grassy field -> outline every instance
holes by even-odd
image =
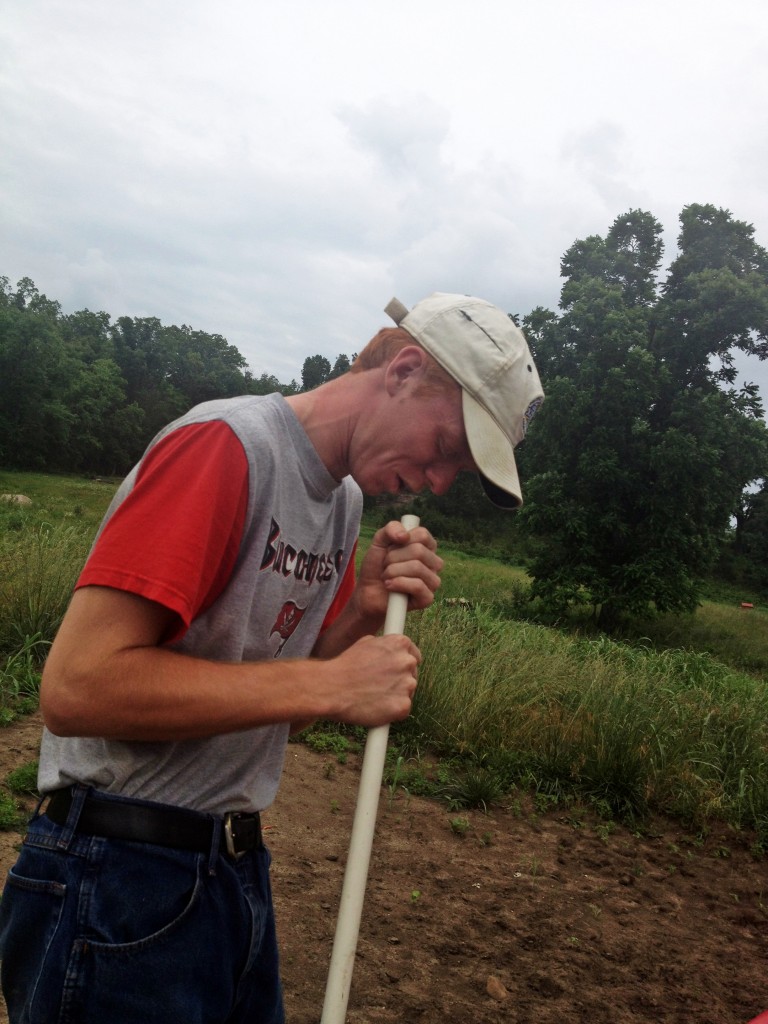
[[[704,600],[694,615],[669,615],[627,624],[613,638],[635,646],[660,650],[679,649],[703,652],[735,669],[749,673],[768,681],[768,609],[757,604],[751,609],[742,609],[740,600],[729,593],[727,601]],[[491,610],[503,618],[537,620],[537,610],[528,600],[529,579],[524,569],[492,559],[469,556],[449,546],[441,545],[440,552],[446,563],[438,596],[441,601],[463,598],[471,604]],[[559,626],[570,636],[602,636],[586,613]],[[372,528],[364,526],[361,532],[360,557],[374,533]]]
[[[694,615],[662,618],[629,627],[613,638],[596,632],[589,620],[543,624],[528,598],[528,580],[523,569],[446,548],[443,584],[434,607],[410,618],[408,627],[425,655],[411,719],[393,729],[390,784],[437,792],[459,805],[491,803],[522,787],[544,802],[588,801],[606,815],[640,821],[650,812],[664,812],[702,830],[715,819],[752,834],[756,850],[768,848],[768,619],[765,609],[743,610],[736,601],[706,601]],[[73,585],[116,482],[0,472],[0,493],[23,493],[33,501],[29,507],[0,503],[0,720],[7,721],[35,705],[39,666],[66,606]],[[307,741],[342,746],[347,740],[320,726]],[[429,774],[424,766],[437,752],[443,767]],[[364,526],[360,551],[364,551],[373,531]]]

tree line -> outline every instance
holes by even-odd
[[[0,465],[18,469],[122,475],[132,466],[158,429],[200,402],[245,394],[294,393],[310,389],[350,368],[350,357],[340,353],[333,367],[325,357],[317,355],[305,359],[301,382],[282,383],[272,373],[253,374],[241,353],[221,336],[183,326],[165,326],[156,318],[119,317],[114,323],[106,312],[80,311],[64,315],[59,303],[41,294],[30,278],[23,278],[13,290],[7,277],[0,278]]]
[[[768,589],[768,435],[758,388],[737,378],[733,357],[737,350],[768,359],[768,252],[756,243],[752,226],[711,205],[693,204],[682,209],[676,252],[661,280],[662,226],[649,212],[633,209],[616,219],[605,235],[575,241],[561,259],[562,288],[558,311],[539,308],[515,318],[530,341],[547,397],[519,454],[526,506],[515,517],[497,514],[470,482],[461,482],[447,496],[420,498],[420,509],[444,538],[477,543],[500,534],[513,537],[529,551],[534,596],[556,610],[588,603],[605,622],[626,613],[691,610],[699,599],[701,581],[728,549],[754,583]],[[199,401],[235,395],[306,391],[346,371],[354,358],[340,353],[333,365],[322,355],[306,357],[300,383],[283,384],[269,372],[254,376],[239,351],[222,337],[184,327],[164,326],[156,318],[117,318],[87,310],[66,315],[25,277],[14,289],[0,278],[0,464],[10,468],[123,474],[158,429]]]

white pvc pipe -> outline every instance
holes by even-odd
[[[379,799],[385,763],[389,725],[369,729],[365,747],[356,808],[353,824],[322,1015],[320,1024],[344,1024],[349,996]],[[403,634],[408,601],[407,595],[393,592],[389,597],[383,634]],[[419,525],[419,517],[407,515],[400,520],[403,527],[410,531]]]

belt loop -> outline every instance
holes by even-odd
[[[88,787],[81,784],[75,784],[71,786],[72,801],[62,833],[57,842],[57,846],[61,849],[65,850],[69,848],[72,842],[85,801],[89,791]]]
[[[216,875],[216,863],[223,841],[223,821],[219,816],[214,816],[213,821],[213,827],[211,833],[211,844],[208,863],[208,873],[212,876]]]
[[[42,793],[39,797],[30,817],[30,822],[34,821],[44,813],[42,809],[44,804],[50,799],[50,793]]]

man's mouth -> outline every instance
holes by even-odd
[[[419,493],[418,489],[417,489],[412,486],[403,478],[398,475],[397,478],[398,483],[397,494],[408,494],[415,495]]]

